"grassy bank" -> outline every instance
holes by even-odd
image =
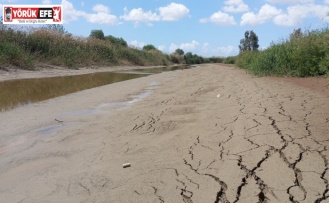
[[[109,41],[92,38],[85,38],[77,37],[45,29],[35,29],[11,28],[2,26],[0,29],[0,66],[4,67],[13,65],[19,68],[26,69],[33,69],[40,64],[48,64],[75,68],[83,66],[98,65],[170,65],[171,63],[169,56],[157,50],[146,51],[124,46],[113,44]]]
[[[291,35],[289,39],[274,43],[268,48],[262,51],[245,51],[239,54],[235,62],[238,66],[246,69],[256,74],[263,75],[282,75],[302,77],[324,75],[329,73],[329,28],[317,30]]]

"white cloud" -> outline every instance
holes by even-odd
[[[99,13],[97,12],[102,13],[109,13],[110,11],[108,7],[104,5],[100,4],[96,4],[95,7],[94,5],[92,9],[93,11]]]
[[[113,25],[117,23],[118,23],[118,19],[115,15],[111,15],[110,13],[110,9],[106,6],[99,4],[95,5],[92,9],[92,10],[97,13],[87,13],[83,11],[76,10],[71,2],[70,2],[66,0],[62,0],[63,10],[65,10],[64,15],[64,23],[67,23],[73,21],[78,20],[79,17],[83,17],[85,18],[87,22],[101,24],[106,24]]]
[[[64,16],[63,17],[64,23],[66,23],[77,20],[80,17],[86,15],[86,13],[82,11],[79,11],[75,9],[72,3],[66,0],[62,0],[62,4],[64,12],[63,13]]]
[[[280,15],[283,11],[275,7],[268,4],[264,4],[260,9],[258,13],[249,12],[242,15],[240,24],[243,26],[244,25],[248,25],[248,24],[253,26],[265,23],[266,21],[270,20],[276,16]]]
[[[88,22],[100,24],[106,24],[113,25],[117,23],[118,22],[118,18],[115,16],[108,13],[101,12],[99,13],[93,14],[89,14],[85,15],[85,17]]]
[[[125,13],[123,16],[120,17],[120,18],[127,21],[132,21],[134,22],[136,26],[140,23],[144,23],[150,26],[151,26],[153,21],[159,21],[160,19],[160,17],[155,13],[153,13],[150,11],[145,12],[142,8],[137,8],[133,9],[128,12],[127,9],[127,8],[124,9]]]
[[[159,50],[163,52],[166,50],[166,46],[164,45],[160,45],[156,48]]]
[[[48,5],[52,3],[52,1],[50,0],[42,0],[42,4],[47,4],[45,5],[49,4]]]
[[[214,52],[212,51],[215,49],[211,48],[209,43],[203,43],[200,53],[200,54],[204,55],[208,55]]]
[[[313,3],[316,1],[314,0],[268,0],[268,2],[272,3],[287,4],[302,4],[309,3]]]
[[[235,46],[230,45],[224,46],[215,47],[211,47],[209,43],[204,43],[201,51],[200,54],[208,56],[225,56],[223,57],[237,55],[239,51],[237,47]]]
[[[140,24],[140,23],[144,23],[147,25],[151,26],[152,22],[159,21],[176,21],[188,15],[189,11],[189,9],[185,6],[182,4],[172,3],[168,5],[167,6],[158,8],[159,13],[153,12],[149,10],[150,11],[145,11],[141,8],[135,8],[129,11],[126,7],[124,10],[125,14],[119,17],[122,19],[126,21],[133,21],[135,25],[136,26]]]
[[[91,9],[95,12],[97,13],[93,14],[85,14],[84,16],[88,22],[100,24],[106,24],[113,25],[117,23],[118,22],[118,18],[114,15],[111,15],[110,13],[110,9],[106,6],[101,4],[97,4]]]
[[[286,12],[279,15],[274,18],[274,23],[278,25],[287,26],[293,26],[297,25],[302,22],[305,18],[311,18],[313,17],[321,19],[328,21],[329,19],[327,14],[329,10],[329,6],[323,5],[308,4],[304,5],[297,5],[288,7]]]
[[[220,25],[236,25],[236,23],[234,17],[229,15],[229,14],[219,11],[213,14],[208,18],[204,18],[199,20],[200,23],[204,23],[211,22]]]
[[[217,49],[220,57],[221,56],[229,56],[236,55],[238,52],[238,48],[235,46],[229,45],[227,46],[223,46],[217,47]]]
[[[162,20],[167,21],[176,21],[188,15],[189,13],[189,9],[185,6],[182,4],[172,3],[164,7],[160,7],[159,10],[160,15]]]
[[[293,3],[296,2],[301,3],[306,2],[306,4],[302,4],[292,5],[287,7],[286,11],[284,11],[268,4],[263,5],[258,13],[249,12],[242,15],[241,20],[241,25],[251,25],[255,26],[266,22],[267,21],[272,20],[276,25],[283,26],[295,26],[303,23],[304,20],[308,18],[317,18],[329,22],[328,12],[329,10],[329,5],[311,4],[307,3],[312,1],[304,0],[295,1],[292,0],[287,2]],[[282,1],[279,0],[274,0],[278,3]],[[329,4],[329,0],[324,0],[327,1]]]
[[[329,4],[329,0],[324,0],[325,5],[326,4]]]
[[[129,46],[137,48],[144,48],[142,47],[146,45],[146,43],[144,42],[139,42],[136,40],[131,41],[129,44],[128,42]]]
[[[230,12],[234,13],[245,12],[249,10],[249,9],[248,5],[243,2],[243,0],[227,0],[223,3],[226,5],[222,8],[224,12]]]
[[[3,6],[4,5],[0,4],[0,9],[1,7],[0,12],[0,16],[3,16],[3,8],[2,10]]]
[[[187,52],[191,52],[197,50],[195,49],[199,46],[199,42],[198,42],[194,40],[190,41],[192,42],[182,43],[179,45],[177,45],[173,43],[170,45],[169,50],[170,53],[174,52],[175,50],[179,48],[184,50],[185,54]]]

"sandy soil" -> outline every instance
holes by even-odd
[[[258,77],[252,76],[237,68],[218,65],[203,65],[202,67],[188,70],[163,73],[88,90],[43,102],[20,107],[0,114],[0,202],[195,202],[279,202],[329,202],[329,150],[329,92],[327,88],[317,89],[312,86],[314,82],[324,85],[327,79],[305,79],[306,83],[302,86],[293,79]],[[130,163],[131,167],[123,168],[124,163]],[[307,80],[313,81],[307,86]]]
[[[31,71],[19,69],[13,69],[1,70],[0,68],[0,81],[17,79],[30,78],[39,78],[50,77],[61,76],[78,75],[98,72],[119,71],[123,70],[142,69],[146,68],[163,67],[161,66],[122,66],[100,67],[93,67],[95,66],[88,67],[84,67],[77,69],[69,69],[61,67],[55,66],[46,66],[42,68],[41,67],[36,71]]]

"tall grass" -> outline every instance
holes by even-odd
[[[254,52],[250,51],[246,51],[239,54],[235,63],[239,66],[247,69],[254,73],[262,75],[281,75],[296,76],[300,77],[324,75],[329,73],[329,28],[317,30],[307,32],[300,36],[296,37],[291,37],[286,40],[282,40],[278,43],[274,43],[268,48],[266,50]]]
[[[83,66],[96,65],[119,65],[123,64],[140,65],[167,65],[171,64],[168,56],[157,50],[155,51],[145,51],[129,47],[112,44],[110,41],[91,38],[74,37],[70,35],[64,34],[49,30],[43,29],[33,29],[11,28],[0,26],[0,65],[12,65],[24,69],[33,69],[39,64],[48,64],[65,66],[69,68],[75,68]]]

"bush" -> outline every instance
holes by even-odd
[[[102,30],[92,30],[90,36],[88,36],[94,38],[104,40],[105,38],[104,34]]]
[[[268,49],[257,52],[247,51],[241,52],[237,58],[236,64],[241,67],[248,69],[256,74],[269,75],[284,75],[304,77],[309,76],[323,75],[328,73],[329,67],[329,29],[324,29],[322,30],[317,30],[301,34],[301,33],[291,35],[291,37],[287,40],[283,40],[275,44],[273,43]]]
[[[152,50],[156,50],[155,46],[150,44],[143,46],[143,50],[148,51]]]
[[[210,57],[209,59],[208,57],[208,62],[211,63],[223,63],[225,58],[221,57]]]
[[[111,35],[109,35],[105,37],[105,41],[106,40],[110,42],[115,45],[118,45],[127,47],[128,46],[127,42],[123,39],[121,38],[117,38]]]
[[[71,68],[75,68],[92,65],[118,65],[122,64],[145,65],[158,65],[171,64],[169,56],[157,50],[153,50],[145,51],[132,48],[125,46],[118,46],[107,40],[98,39],[93,37],[89,38],[79,38],[48,29],[35,29],[26,31],[15,29],[6,28],[0,30],[0,65],[16,65],[18,68],[31,69],[38,63],[44,64],[61,65]],[[121,44],[124,40],[121,38],[117,38]]]
[[[223,60],[223,63],[228,64],[235,64],[236,58],[237,57],[231,56],[227,57]]]
[[[184,61],[184,57],[176,52],[174,52],[174,53],[170,55],[170,58],[171,62],[178,64],[182,64],[186,61]]]
[[[187,52],[184,56],[184,57],[186,64],[200,64],[205,62],[205,59],[202,57],[195,54],[190,53],[192,52]]]

